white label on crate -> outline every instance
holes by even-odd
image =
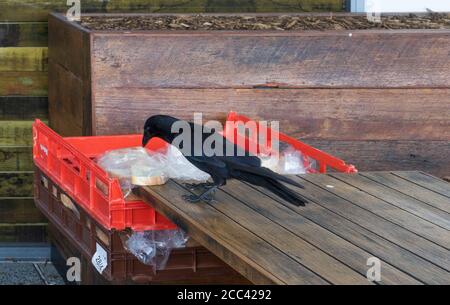
[[[61,193],[60,199],[64,206],[72,211],[77,218],[79,221],[80,219],[80,213],[75,205],[70,198],[66,195]]]
[[[96,244],[96,251],[92,258],[91,262],[100,274],[105,270],[108,264],[107,255],[106,251],[97,243]]]
[[[45,153],[45,155],[49,156],[48,155],[48,148],[45,146],[41,144],[40,145],[41,150]]]

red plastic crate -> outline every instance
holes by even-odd
[[[101,136],[75,137],[63,138],[37,119],[33,125],[33,158],[35,165],[60,186],[63,190],[86,210],[93,217],[108,230],[114,229],[119,230],[130,228],[136,231],[151,230],[173,229],[177,227],[146,203],[140,200],[125,201],[118,178],[110,178],[106,172],[92,160],[108,150],[130,147],[140,146],[142,142],[142,135]],[[154,139],[147,148],[156,150],[165,147],[166,143],[159,139]]]
[[[66,259],[70,257],[77,257],[82,261],[81,269],[82,284],[104,284],[108,283],[119,284],[152,284],[163,283],[174,284],[178,283],[201,284],[249,284],[248,281],[210,252],[191,239],[187,242],[186,247],[172,250],[166,266],[163,270],[155,270],[152,266],[143,264],[133,255],[124,248],[121,233],[130,233],[125,231],[107,230],[100,224],[72,198],[67,195],[61,188],[37,167],[34,173],[34,188],[35,202],[38,208],[47,218],[49,222],[49,233],[50,241],[61,251],[65,258],[62,263],[64,277],[67,271]],[[107,267],[100,273],[93,267],[91,260],[97,250],[100,246],[106,253]]]
[[[357,169],[352,164],[347,164],[342,160],[304,143],[283,133],[273,131],[269,128],[260,122],[254,121],[245,116],[237,114],[236,112],[230,112],[227,117],[227,123],[224,128],[224,136],[254,154],[263,153],[268,154],[273,153],[272,144],[272,136],[280,142],[286,143],[302,153],[304,157],[303,163],[310,173],[326,173],[328,168],[338,172],[349,173],[356,173]],[[239,123],[245,124],[246,130],[250,133],[247,135],[240,135],[238,128]],[[309,166],[311,162],[309,158],[313,159],[317,162],[318,170]],[[263,144],[259,142],[261,135],[264,135],[265,140]]]
[[[142,135],[93,136],[81,137],[61,137],[38,119],[33,125],[33,159],[35,164],[64,190],[67,194],[73,198],[101,224],[108,229],[124,230],[130,228],[136,231],[149,230],[172,229],[177,227],[147,204],[140,200],[129,201],[125,200],[117,178],[110,178],[106,172],[93,161],[99,155],[109,150],[139,146],[141,145]],[[229,139],[241,145],[253,153],[270,152],[272,143],[271,136],[277,137],[280,142],[288,143],[303,153],[303,155],[316,160],[319,166],[319,170],[309,169],[311,173],[325,173],[328,167],[338,172],[351,173],[357,172],[356,167],[347,164],[343,161],[282,133],[272,133],[270,129],[255,121],[253,125],[257,132],[251,132],[252,136],[266,132],[267,143],[258,143],[256,138],[250,138],[238,134],[238,124],[226,124],[223,134]],[[252,121],[246,117],[231,111],[226,120],[231,123],[241,122],[247,123]],[[146,147],[151,150],[157,150],[168,146],[162,139],[154,138]],[[305,166],[308,166],[309,158],[304,158]]]

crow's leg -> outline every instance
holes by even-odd
[[[191,203],[196,203],[202,201],[209,203],[213,201],[213,198],[214,194],[218,187],[218,185],[214,185],[210,187],[206,190],[206,191],[199,195],[183,195],[183,199]]]
[[[198,184],[192,183],[184,183],[183,185],[190,190],[203,189],[208,189],[215,186],[215,184],[210,182],[205,182],[207,183],[196,183]]]

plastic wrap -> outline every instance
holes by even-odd
[[[183,248],[188,240],[187,235],[180,229],[174,229],[172,230],[157,230],[138,232],[134,232],[130,234],[122,234],[121,236],[125,249],[134,255],[138,260],[144,264],[153,266],[155,270],[159,270],[164,269],[173,248]]]
[[[150,151],[141,147],[134,147],[108,151],[99,157],[97,162],[101,167],[107,171],[110,176],[118,178],[122,189],[125,195],[129,194],[132,188],[138,185],[157,185],[164,184],[170,178],[195,182],[205,182],[210,178],[209,174],[202,171],[197,168],[188,161],[176,147],[169,145],[167,149],[158,151]]]
[[[262,160],[261,165],[270,169],[277,173],[284,175],[295,175],[308,173],[312,169],[315,167],[315,160],[308,157],[302,154],[301,151],[297,150],[289,145],[278,154],[262,155],[257,156]]]

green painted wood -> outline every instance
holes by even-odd
[[[41,212],[35,206],[33,198],[0,198],[0,224],[22,224],[43,223],[48,222]]]
[[[0,72],[6,72],[27,71],[31,72],[35,71],[39,71],[43,72],[48,70],[48,47],[6,47],[4,48],[0,48]]]
[[[0,47],[43,47],[47,46],[48,42],[48,26],[47,22],[0,22]]]
[[[0,72],[0,96],[9,96],[13,95],[28,96],[47,96],[48,88],[48,79],[47,72],[35,72],[21,71],[19,72]]]
[[[0,147],[7,146],[32,146],[32,125],[34,121],[0,121]],[[44,123],[48,124],[48,120],[43,120]]]
[[[0,147],[0,171],[29,171],[33,170],[32,147],[28,146],[13,146],[11,147]]]
[[[12,171],[5,171],[0,173],[0,197],[33,197],[33,172],[29,171],[14,172]]]
[[[48,118],[48,101],[47,97],[27,97],[15,96],[1,97],[0,95],[0,120],[33,120],[37,118],[45,120]]]
[[[101,12],[105,13],[130,12],[185,13],[190,12],[194,13],[211,12],[299,12],[322,11],[343,11],[345,0],[255,0],[251,1],[245,0],[108,0],[83,0],[81,8],[83,12]],[[66,12],[68,8],[66,1],[56,0],[0,0],[0,20],[7,21],[46,21],[48,12],[51,11],[57,11]]]

